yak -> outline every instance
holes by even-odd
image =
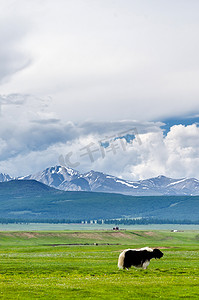
[[[152,258],[156,258],[160,259],[163,255],[163,253],[158,249],[152,249],[148,247],[143,247],[145,248],[135,249],[129,249],[123,250],[123,252],[119,255],[118,264],[119,269],[128,269],[132,266],[139,268],[147,269],[148,266]]]

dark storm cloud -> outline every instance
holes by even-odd
[[[48,97],[44,98],[27,94],[12,94],[0,96],[1,109],[0,124],[0,139],[1,143],[0,152],[0,160],[4,160],[21,155],[27,154],[33,151],[43,151],[53,145],[61,143],[65,143],[76,138],[78,133],[77,130],[71,122],[62,123],[59,118],[58,118],[48,111],[48,107],[50,101]]]
[[[25,127],[15,124],[10,125],[12,126],[1,126],[0,131],[1,142],[4,146],[4,151],[1,152],[0,159],[4,160],[14,156],[20,155],[27,154],[33,151],[43,151],[50,147],[50,146],[55,145],[61,143],[65,143],[68,141],[72,140],[77,136],[77,132],[73,128],[71,125],[65,125],[54,123],[50,124],[31,124],[24,126]]]
[[[33,120],[30,122],[40,124],[47,124],[45,125],[50,124],[56,124],[60,122],[60,120],[59,119],[51,118],[52,119],[40,120]]]
[[[143,133],[155,132],[160,131],[160,127],[164,124],[160,122],[142,122],[131,120],[123,120],[125,121],[105,122],[95,122],[89,121],[79,124],[80,131],[84,134],[94,134],[105,135],[108,133],[116,133],[122,131],[129,130],[133,128],[137,129],[138,133],[142,134]]]
[[[21,155],[26,155],[32,152],[45,151],[51,146],[58,147],[67,143],[76,143],[78,139],[84,138],[88,136],[94,136],[92,137],[102,139],[113,134],[117,135],[122,132],[134,129],[140,134],[148,132],[153,132],[160,131],[160,127],[162,123],[147,122],[143,123],[135,121],[131,121],[99,122],[89,121],[81,123],[75,123],[68,121],[64,122],[51,112],[49,111],[50,101],[48,97],[44,98],[28,94],[12,94],[8,95],[0,96],[0,100],[2,103],[2,114],[0,118],[1,127],[0,128],[0,136],[2,148],[0,152],[0,159],[4,160]]]

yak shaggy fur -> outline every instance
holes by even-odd
[[[147,268],[152,258],[156,258],[160,259],[163,255],[163,253],[158,249],[154,249],[154,250],[148,247],[143,247],[145,248],[135,249],[127,249],[122,252],[119,256],[118,263],[118,267],[121,269],[128,269],[132,266],[145,269]]]

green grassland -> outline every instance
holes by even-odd
[[[199,231],[172,232],[164,231],[85,231],[17,232],[0,232],[0,298],[5,299],[199,299]],[[127,248],[145,247],[143,246],[157,247],[161,248],[164,254],[163,258],[159,260],[152,260],[147,270],[132,268],[128,270],[118,270],[117,261],[120,251]]]

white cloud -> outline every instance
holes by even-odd
[[[133,148],[129,156],[138,158],[136,162],[128,164],[123,168],[124,172],[124,178],[127,174],[129,178],[131,177],[137,179],[143,179],[160,175],[161,174],[174,178],[189,177],[194,177],[199,178],[198,168],[199,170],[199,144],[198,140],[199,132],[199,128],[195,124],[187,126],[180,125],[172,126],[166,137],[165,137],[160,133],[149,133],[141,135],[142,145],[134,143]],[[125,173],[125,169],[127,168],[128,174]]]
[[[1,65],[0,72],[0,84],[6,83],[10,81],[13,75],[29,66],[32,59],[30,55],[22,45],[26,45],[25,44],[26,37],[29,30],[29,26],[27,22],[25,25],[20,18],[16,16],[11,17],[9,16],[1,15],[2,11],[0,14],[1,19],[0,20],[0,40],[1,44],[0,53],[0,61]]]
[[[180,125],[172,127],[165,140],[165,144],[167,148],[168,153],[167,168],[167,172],[172,174],[172,176],[178,177],[183,174],[188,177],[194,177],[198,178],[199,176],[198,172],[199,164],[199,143],[198,139],[199,133],[199,129],[194,123],[193,125],[187,126]]]
[[[6,56],[3,60],[5,64],[6,75],[16,74],[10,80],[1,85],[1,92],[6,94],[11,93],[21,93],[45,96],[50,95],[52,99],[52,110],[58,114],[62,120],[66,119],[76,121],[93,120],[102,121],[127,119],[148,120],[157,119],[166,116],[181,114],[198,110],[199,87],[197,82],[199,62],[198,58],[199,42],[195,37],[199,35],[199,24],[197,12],[199,8],[199,4],[196,0],[184,1],[140,1],[83,1],[79,0],[71,1],[27,1],[21,0],[20,2],[10,1],[3,1],[2,12],[6,19],[3,25],[7,34],[5,40],[3,35],[1,44],[5,44]],[[24,68],[24,64],[27,59],[27,52],[32,63]],[[9,70],[11,55],[15,62]],[[21,67],[22,71],[16,73]]]
[[[198,141],[199,129],[195,124],[187,126],[178,125],[171,128],[166,137],[164,135],[162,131],[157,131],[140,134],[141,144],[135,139],[123,149],[122,146],[118,140],[114,141],[114,144],[117,148],[114,154],[110,147],[105,150],[105,155],[103,158],[98,144],[99,138],[90,135],[86,138],[81,138],[68,145],[63,146],[60,153],[64,156],[71,151],[72,153],[70,159],[72,163],[79,162],[78,169],[83,172],[92,169],[100,171],[130,180],[134,180],[143,179],[160,175],[161,174],[166,176],[175,178],[188,177],[194,177],[198,178],[199,158],[199,143]],[[92,142],[93,144],[90,148],[91,152],[98,149],[98,151],[92,153],[94,160],[92,163],[87,152],[81,150],[84,146],[88,146]],[[87,154],[83,157],[80,156],[84,153]]]

